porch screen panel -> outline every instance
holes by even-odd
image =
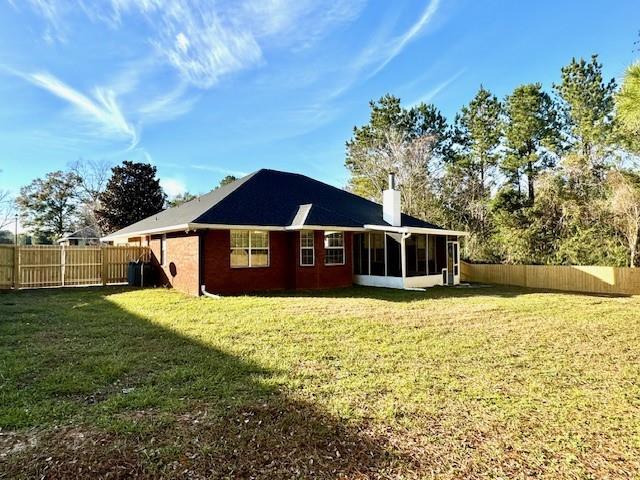
[[[426,262],[427,250],[427,246],[426,235],[420,234],[412,234],[405,242],[406,253],[407,271],[407,276],[422,276],[427,275],[427,266]]]
[[[399,277],[402,275],[401,258],[401,247],[399,242],[392,237],[388,235],[387,238],[386,250],[387,260],[387,276]]]
[[[385,256],[384,233],[377,233],[370,233],[371,251],[371,275],[381,276],[385,276]]]
[[[427,275],[427,235],[416,235],[416,253],[417,271],[416,269],[418,275]]]
[[[443,269],[447,267],[447,242],[445,236],[436,236],[436,264],[439,271],[439,274]]]
[[[416,236],[412,235],[405,240],[406,260],[406,268],[407,276],[414,276],[418,275],[417,268],[417,253]]]
[[[431,275],[440,274],[436,260],[436,237],[432,235],[428,235],[427,257],[428,259],[428,274]]]
[[[369,275],[369,263],[368,234],[362,233],[354,234],[354,273],[358,275]]]

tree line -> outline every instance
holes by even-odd
[[[399,98],[389,94],[370,102],[370,119],[365,125],[354,127],[352,138],[346,144],[346,166],[350,174],[348,189],[379,202],[389,170],[396,172],[405,212],[447,227],[467,231],[470,235],[464,245],[464,256],[471,261],[499,263],[568,264],[610,265],[614,266],[637,265],[640,227],[640,177],[637,161],[640,150],[640,64],[630,67],[620,89],[614,79],[605,80],[597,56],[587,59],[574,59],[561,69],[559,78],[548,93],[540,83],[522,84],[501,100],[482,85],[471,101],[460,109],[451,123],[432,103],[403,107]]]
[[[79,160],[70,165],[67,169],[51,172],[21,188],[15,203],[23,226],[29,233],[23,236],[22,243],[49,244],[66,234],[88,226],[100,236],[113,232],[159,212],[168,207],[173,207],[194,199],[195,195],[186,192],[169,199],[161,187],[156,168],[152,164],[127,161],[112,167],[105,161]],[[0,243],[14,243],[13,232],[1,228],[7,228],[11,220],[8,212],[13,210],[6,208],[6,214],[0,215],[4,221],[0,226]],[[227,176],[221,180],[220,186],[237,179],[232,176]],[[12,202],[1,203],[6,199],[0,194],[0,205],[10,206]]]

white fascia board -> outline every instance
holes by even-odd
[[[221,224],[209,224],[189,223],[190,230],[254,230],[277,231],[283,231],[287,229],[287,227],[276,226],[254,225],[243,225]]]
[[[110,241],[119,238],[126,238],[143,236],[155,234],[169,233],[173,232],[182,231],[187,231],[191,230],[190,225],[192,224],[183,224],[181,225],[177,225],[165,227],[162,227],[140,231],[129,232],[118,234],[118,232],[102,237],[101,238],[102,241]]]
[[[250,225],[213,224],[190,223],[186,224],[176,225],[141,231],[128,232],[120,234],[116,233],[101,237],[101,241],[111,241],[118,238],[127,238],[184,231],[186,232],[196,230],[254,230],[277,231],[320,230],[345,231],[366,231],[366,228],[358,227],[325,226],[313,225],[291,225],[286,227],[278,226]]]
[[[177,225],[145,230],[118,234],[117,232],[101,238],[102,241],[110,241],[119,238],[126,238],[150,235],[177,232],[183,231],[187,232],[197,230],[202,230],[206,229],[211,230],[256,230],[279,231],[284,231],[287,227],[273,226],[251,225],[208,224],[190,223]]]
[[[398,233],[420,233],[436,235],[466,236],[469,234],[467,232],[451,230],[419,227],[398,227],[382,225],[364,225],[365,229],[369,230],[393,232]]]
[[[350,231],[363,232],[367,230],[366,228],[362,227],[354,227],[334,226],[312,225],[291,225],[284,228],[289,231],[310,230],[345,231]]]

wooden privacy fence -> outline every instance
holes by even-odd
[[[0,245],[0,288],[27,288],[115,284],[127,282],[127,270],[129,262],[138,260],[149,261],[151,255],[149,247],[132,246],[15,246]]]
[[[531,288],[582,292],[586,293],[640,295],[640,268],[609,267],[591,266],[552,266],[530,265],[472,264],[461,261],[461,280],[466,281],[519,286]]]

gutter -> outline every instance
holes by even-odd
[[[392,232],[405,234],[408,233],[420,233],[436,235],[466,236],[468,236],[469,232],[433,228],[417,227],[400,227],[396,226],[374,225],[364,225],[364,228],[368,230]]]

